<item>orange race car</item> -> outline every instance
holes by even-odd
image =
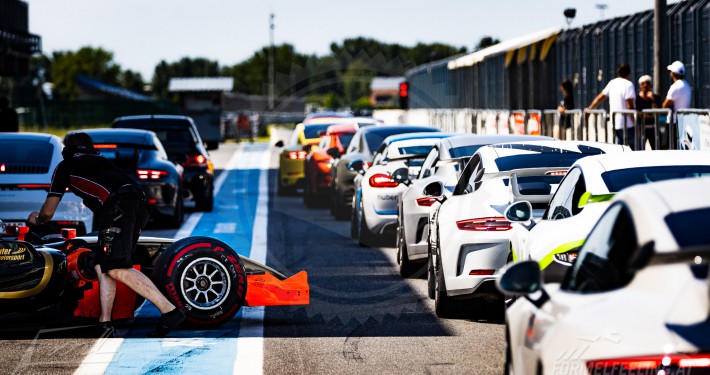
[[[355,133],[359,127],[357,123],[344,123],[329,126],[325,132],[321,133],[320,142],[317,149],[307,155],[304,168],[304,203],[310,207],[314,207],[319,203],[327,203],[327,196],[329,192],[330,176],[330,170],[334,159],[338,157],[344,153]]]

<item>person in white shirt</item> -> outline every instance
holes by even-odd
[[[673,83],[669,89],[665,100],[663,103],[662,107],[673,110],[673,119],[675,123],[676,117],[675,112],[680,109],[689,108],[691,99],[691,89],[688,83],[683,79],[685,74],[685,67],[683,63],[679,61],[676,61],[667,67]]]
[[[615,112],[621,110],[631,110],[635,109],[635,99],[636,95],[634,85],[630,79],[631,75],[631,70],[629,64],[623,63],[617,67],[617,78],[611,80],[603,90],[593,101],[585,111],[593,109],[599,105],[604,100],[608,98],[609,102],[610,112]],[[624,132],[626,132],[626,142],[633,150],[635,141],[635,124],[633,115],[627,115],[617,114],[614,119],[614,124],[616,139],[618,144],[624,144]]]

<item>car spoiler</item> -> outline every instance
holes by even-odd
[[[511,190],[515,201],[519,201],[526,200],[532,203],[548,203],[554,194],[554,191],[549,194],[540,194],[534,195],[522,194],[520,190],[520,186],[518,182],[518,177],[554,175],[562,175],[566,174],[569,168],[565,167],[547,167],[543,168],[526,168],[487,174],[483,177],[487,179],[498,178],[504,178],[508,177],[510,181]]]
[[[393,157],[389,158],[391,157],[386,158],[387,161],[396,161],[405,160],[418,159],[422,159],[426,158],[428,154],[407,154],[405,155],[400,155]]]
[[[466,162],[470,159],[470,156],[466,156],[462,157],[448,159],[438,160],[435,165],[438,166],[449,164],[453,164],[457,163]]]

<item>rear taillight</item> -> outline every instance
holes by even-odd
[[[485,218],[480,218],[464,220],[458,221],[456,222],[458,229],[462,230],[477,231],[506,231],[512,229],[511,223],[503,217],[483,217]]]
[[[370,177],[369,182],[370,186],[376,188],[388,188],[397,187],[400,183],[395,181],[389,175],[385,174],[375,174]]]
[[[1,165],[0,163],[0,172],[6,172],[6,164],[2,163]]]
[[[169,174],[165,171],[159,170],[143,170],[139,169],[138,171],[137,169],[138,178],[141,180],[158,180],[162,178],[167,176]]]
[[[305,151],[293,151],[287,153],[288,158],[293,160],[298,159],[305,159],[308,153]]]
[[[484,276],[493,275],[495,272],[495,270],[485,269],[478,269],[474,270],[470,270],[469,275],[476,276]]]
[[[545,173],[545,175],[552,176],[565,176],[567,173],[567,171],[549,171]]]
[[[668,354],[664,355],[646,356],[614,359],[587,361],[586,366],[589,374],[662,374],[693,373],[689,369],[710,369],[710,354]],[[686,368],[688,371],[681,371]],[[699,373],[706,373],[705,370]]]
[[[50,184],[19,184],[16,186],[20,189],[29,190],[49,190],[50,186]]]
[[[212,162],[203,155],[201,154],[189,156],[183,165],[185,167],[207,167],[212,172]]]
[[[420,206],[429,207],[431,206],[438,201],[438,197],[424,197],[416,199],[416,203]]]

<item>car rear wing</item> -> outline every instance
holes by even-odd
[[[547,167],[543,168],[531,168],[519,169],[495,173],[485,176],[485,178],[504,178],[508,177],[510,180],[510,186],[514,201],[521,201],[525,200],[534,203],[541,203],[545,204],[549,202],[554,194],[554,191],[551,190],[549,194],[525,194],[522,190],[518,178],[522,177],[537,176],[561,176],[566,174],[569,168],[565,167]]]
[[[450,164],[465,164],[472,157],[468,156],[464,156],[464,157],[455,158],[438,160],[435,165],[440,166]]]
[[[396,161],[418,159],[424,159],[426,158],[428,154],[405,154],[403,155],[399,155],[392,157],[387,157],[386,160],[389,161]]]

